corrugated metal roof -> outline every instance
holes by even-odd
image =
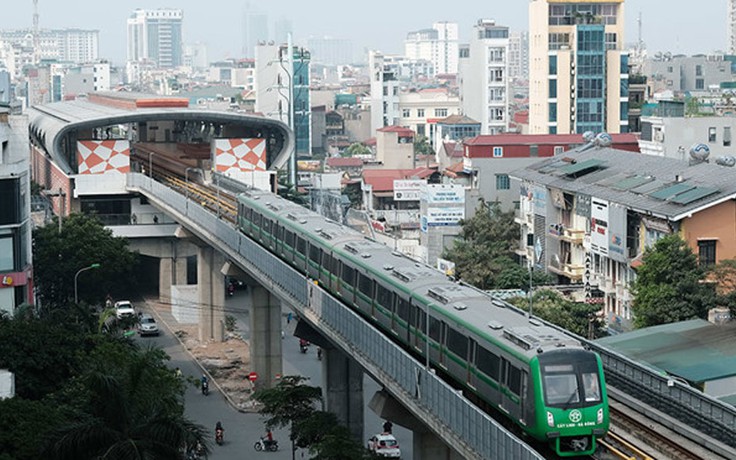
[[[640,212],[650,212],[655,215],[674,220],[680,219],[689,213],[709,204],[736,196],[736,169],[711,163],[700,163],[692,166],[686,161],[607,148],[595,147],[587,149],[577,149],[564,153],[567,163],[558,157],[546,159],[525,168],[511,172],[510,176],[517,179],[562,190],[569,193],[578,193],[592,196],[610,201]],[[579,165],[589,160],[605,161],[606,168],[577,178],[562,173],[572,159]],[[631,176],[638,176],[652,178],[649,182],[627,190],[615,186]],[[678,196],[696,188],[717,190],[707,195],[693,194],[694,201],[679,200],[674,201]],[[648,194],[679,184],[686,184],[675,193],[668,193],[666,198],[659,199]]]
[[[736,376],[736,324],[721,325],[717,326],[700,319],[651,327],[631,332],[603,338],[596,341],[635,360],[646,363],[667,373],[681,377],[691,382],[698,383],[729,377]]]

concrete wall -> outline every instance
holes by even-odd
[[[736,203],[732,200],[704,210],[695,214],[691,217],[684,220],[681,229],[682,236],[697,256],[699,252],[698,247],[698,240],[716,240],[716,257],[718,262],[736,257]]]
[[[197,285],[171,285],[171,312],[175,319],[181,324],[199,324],[199,293]]]

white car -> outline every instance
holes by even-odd
[[[370,438],[368,442],[368,449],[372,452],[381,457],[390,458],[401,458],[401,453],[398,442],[393,435],[386,433],[380,433],[382,434],[377,434]]]
[[[139,318],[138,328],[138,332],[140,336],[151,335],[159,335],[159,329],[155,320],[150,314],[142,314]]]
[[[115,303],[114,307],[117,319],[122,319],[128,317],[132,317],[135,315],[135,311],[131,302],[127,300],[122,300]]]

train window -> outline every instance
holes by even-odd
[[[448,349],[460,357],[466,360],[467,354],[468,340],[466,336],[452,328],[447,328],[447,345]]]
[[[261,214],[257,213],[253,213],[253,216],[252,220],[253,224],[259,227],[260,227],[261,223]]]
[[[400,318],[408,323],[410,316],[410,303],[399,297],[397,307],[397,313]]]
[[[368,297],[372,299],[373,297],[373,280],[370,278],[360,273],[359,278],[359,289],[361,293]]]
[[[283,241],[284,237],[284,227],[280,226],[278,226],[276,232],[277,238],[279,241]]]
[[[430,338],[436,341],[440,342],[441,325],[442,323],[438,320],[434,318],[430,317],[429,334]]]
[[[582,376],[586,402],[599,402],[601,398],[599,381],[597,373],[583,373]]]
[[[412,306],[413,316],[413,324],[416,328],[426,334],[426,311],[420,309],[416,306]]]
[[[270,234],[271,232],[271,227],[272,223],[270,219],[264,218],[263,219],[262,227],[264,231]]]
[[[327,252],[323,252],[322,254],[322,258],[321,265],[323,270],[327,270],[328,272],[333,273],[333,259]]]
[[[321,251],[319,247],[310,245],[310,260],[316,264],[320,264],[320,255]]]
[[[290,231],[286,230],[285,231],[285,235],[284,240],[285,244],[286,244],[292,248],[294,247],[294,233]]]
[[[354,286],[355,282],[355,270],[347,265],[343,264],[342,271],[342,279],[344,283],[350,286]]]
[[[511,392],[517,395],[521,395],[521,371],[517,368],[510,364],[508,364],[507,386]]]
[[[499,364],[500,360],[497,355],[479,346],[477,348],[476,365],[479,370],[488,376],[497,381],[499,380]]]
[[[303,255],[306,255],[306,243],[304,239],[300,237],[296,236],[297,244],[297,252],[298,252]]]
[[[244,217],[248,220],[252,220],[252,209],[250,208],[244,208]]]
[[[377,290],[377,294],[376,299],[378,304],[390,310],[392,309],[393,292],[387,289],[379,284]]]

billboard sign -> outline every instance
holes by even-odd
[[[463,185],[453,184],[432,184],[422,187],[422,200],[427,202],[429,204],[465,204],[465,188]]]
[[[609,227],[608,223],[609,219],[609,203],[605,200],[594,198],[591,199],[591,250],[599,255],[608,256],[609,240]]]
[[[130,142],[126,140],[82,140],[77,142],[77,152],[78,174],[105,174],[109,173],[124,174],[130,172]]]
[[[215,171],[228,175],[235,173],[250,171],[265,171],[267,166],[266,163],[266,140],[261,138],[244,138],[240,139],[215,139],[212,146],[214,159],[214,167]]]
[[[421,196],[420,194],[421,188],[427,184],[426,180],[393,180],[394,194],[394,201],[419,201]]]
[[[464,219],[465,215],[465,207],[435,207],[427,209],[426,221],[428,227],[437,226],[450,226],[459,225],[460,220]]]

